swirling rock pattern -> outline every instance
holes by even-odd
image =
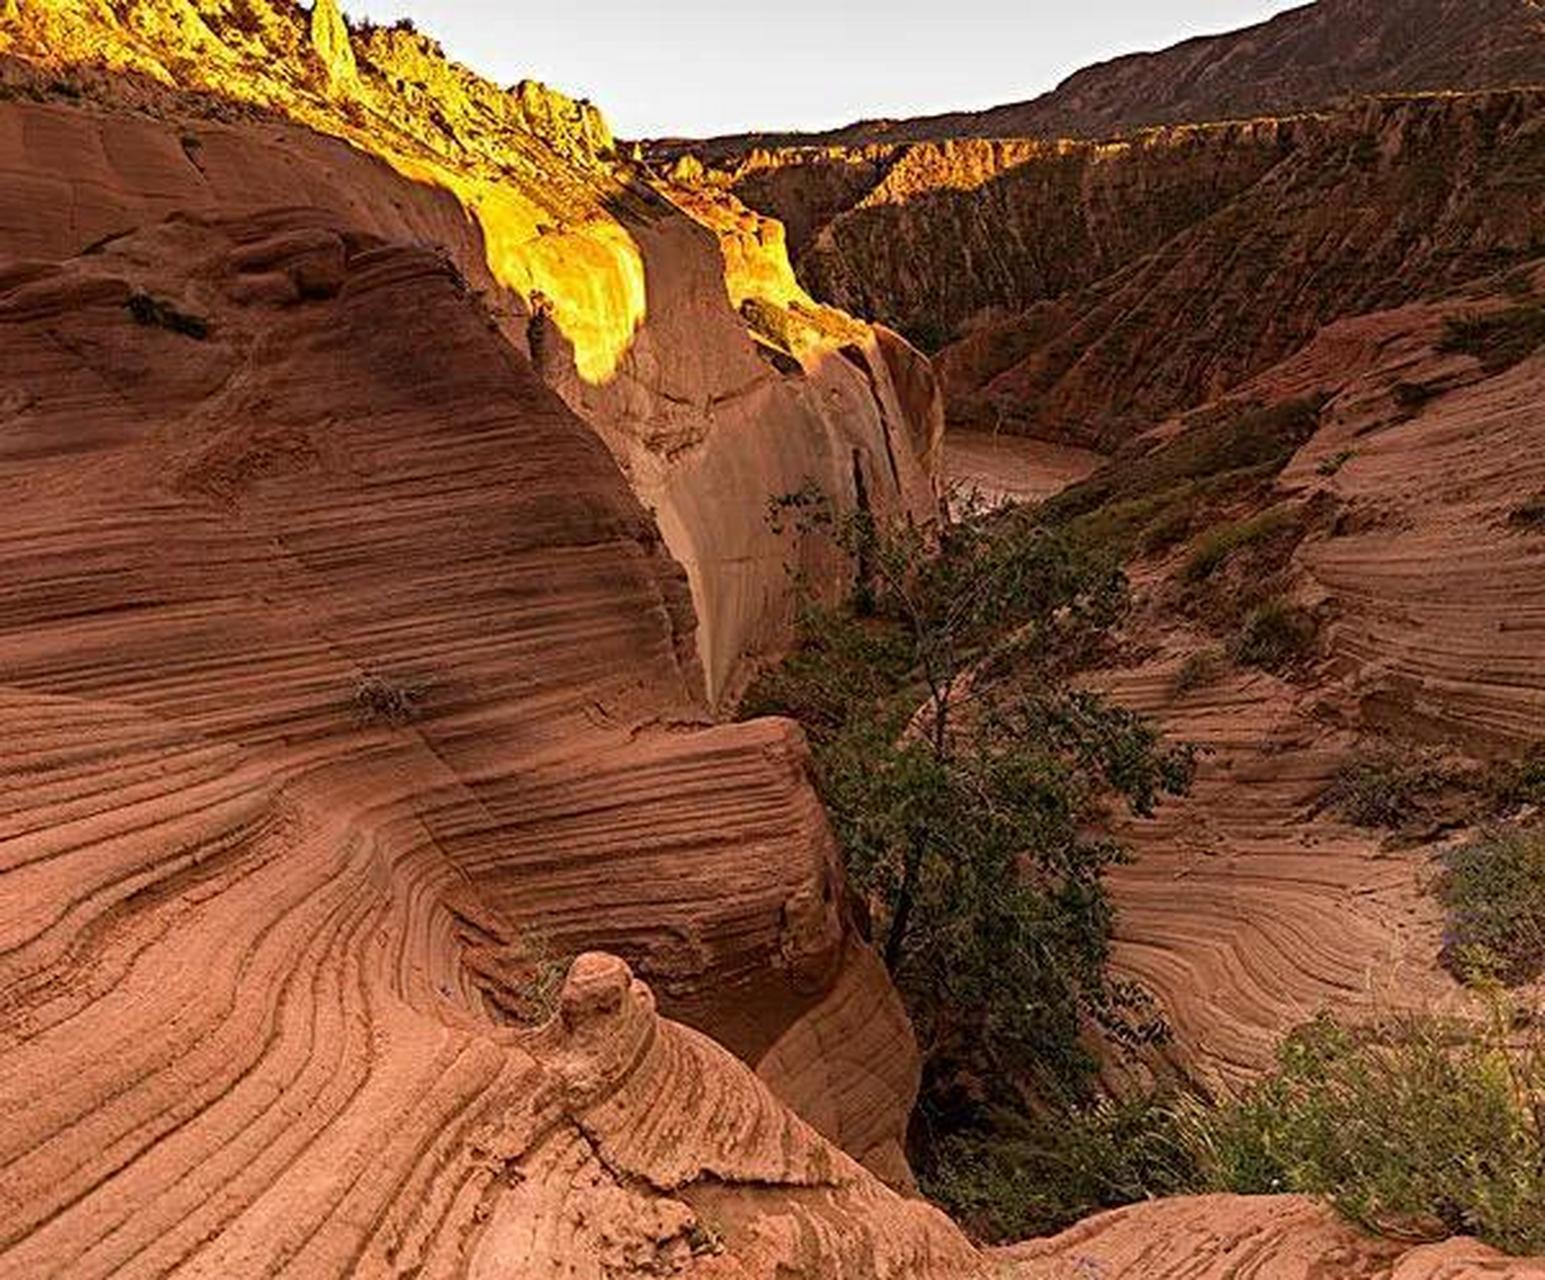
[[[601,443],[530,371],[444,258],[309,210],[228,218],[176,215],[63,261],[13,260],[0,270],[0,327],[7,356],[0,434],[4,766],[0,786],[0,1276],[201,1275],[609,1274],[668,1255],[688,1218],[624,1181],[608,1188],[584,1136],[551,1130],[564,1098],[512,1015],[530,1003],[539,930],[556,956],[614,940],[705,1022],[727,1008],[769,1040],[806,1018],[842,1025],[848,951],[830,837],[802,770],[803,743],[780,721],[715,728],[705,722],[686,581]],[[900,1203],[791,1115],[727,1053],[683,1030],[648,1087],[652,1097],[753,1095],[759,1120],[711,1167],[695,1131],[642,1149],[687,1176],[852,1184],[843,1203]],[[471,1241],[494,1220],[534,1235],[537,1264],[489,1263]],[[571,1208],[496,1209],[529,1152],[538,1187],[573,1187]],[[943,1220],[927,1215],[898,1258],[968,1256]],[[778,1207],[767,1230],[804,1248],[808,1222],[847,1221],[838,1208]],[[838,1249],[892,1248],[826,1226]],[[792,1136],[764,1150],[759,1126]]]
[[[1191,551],[1185,546],[1134,566],[1140,608],[1132,629],[1143,660],[1105,677],[1118,698],[1158,717],[1173,736],[1210,747],[1191,797],[1126,830],[1139,856],[1114,872],[1121,965],[1156,993],[1169,1014],[1186,1068],[1215,1081],[1239,1083],[1267,1065],[1282,1033],[1326,1007],[1351,1015],[1457,1006],[1462,993],[1439,966],[1443,914],[1429,887],[1438,870],[1432,845],[1390,848],[1383,832],[1357,829],[1327,810],[1327,792],[1340,769],[1371,741],[1386,735],[1487,760],[1513,757],[1539,741],[1545,720],[1545,539],[1512,517],[1545,493],[1545,436],[1534,408],[1545,365],[1538,353],[1503,371],[1442,348],[1447,317],[1515,308],[1539,278],[1537,266],[1510,279],[1485,282],[1462,295],[1328,325],[1305,349],[1240,390],[1243,401],[1261,403],[1323,393],[1330,397],[1318,428],[1263,500],[1334,512],[1299,544],[1290,571],[1291,593],[1321,620],[1318,658],[1291,680],[1231,665],[1221,651],[1229,637],[1207,633],[1174,606],[1175,579]],[[1191,688],[1178,679],[1185,658],[1211,650],[1216,675]]]

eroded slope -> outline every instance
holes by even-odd
[[[309,211],[221,219],[178,215],[60,263],[12,260],[0,275],[0,322],[8,355],[0,465],[6,742],[0,942],[3,1274],[598,1275],[661,1267],[758,1276],[794,1256],[809,1275],[835,1275],[842,1256],[885,1274],[967,1275],[975,1262],[943,1220],[901,1204],[794,1118],[724,1052],[645,1017],[604,1079],[529,1043],[553,966],[596,942],[618,944],[692,1015],[756,1057],[781,1027],[863,1038],[907,1071],[907,1026],[883,984],[846,1034],[822,993],[852,966],[832,845],[788,725],[712,727],[703,714],[686,582],[603,445],[533,374],[443,258]],[[692,1130],[646,1133],[623,1159],[580,1114],[644,1070],[636,1047],[675,1036],[689,1047],[638,1085],[651,1100],[715,1097],[711,1143]],[[747,1224],[722,1257],[672,1193],[708,1177]],[[872,1075],[860,1099],[869,1143],[893,1142],[906,1099],[883,1103]],[[774,1225],[790,1216],[852,1224],[813,1247]],[[845,1107],[824,1078],[803,1085],[839,1137]],[[774,1192],[782,1184],[811,1189],[811,1209]],[[741,1131],[723,1131],[739,1097],[751,1108]]]

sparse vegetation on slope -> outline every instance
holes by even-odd
[[[1485,1025],[1409,1018],[1371,1027],[1351,1027],[1324,1015],[1283,1042],[1276,1071],[1237,1101],[1212,1111],[1195,1105],[1182,1112],[1180,1144],[1193,1156],[1198,1186],[1252,1195],[1290,1191],[1326,1196],[1346,1215],[1374,1232],[1421,1239],[1468,1233],[1515,1254],[1545,1250],[1545,1140],[1540,1119],[1545,1103],[1545,1066],[1537,1047],[1520,1051],[1511,1041],[1512,1011],[1494,997],[1494,1017]]]
[[[1207,510],[1263,490],[1315,431],[1325,397],[1316,395],[1265,405],[1226,405],[1196,414],[1177,438],[1143,449],[1139,446],[1124,452],[1090,478],[1045,503],[1044,518],[1122,558],[1139,547],[1154,552],[1183,540],[1191,529],[1207,521]]]
[[[1444,853],[1445,871],[1437,889],[1447,914],[1443,956],[1446,964],[1461,978],[1478,971],[1511,985],[1531,981],[1545,971],[1545,831],[1514,829],[1488,833]]]
[[[1348,762],[1336,775],[1328,797],[1333,808],[1349,821],[1368,829],[1385,828],[1395,831],[1428,831],[1453,814],[1455,793],[1465,787],[1465,781],[1440,753],[1426,749],[1380,745]]]
[[[1312,657],[1315,650],[1317,627],[1313,617],[1307,610],[1287,600],[1277,598],[1268,600],[1249,612],[1231,644],[1231,655],[1242,664],[1279,674]]]
[[[1440,351],[1471,355],[1480,361],[1484,370],[1490,374],[1503,372],[1532,355],[1545,343],[1545,304],[1530,302],[1493,312],[1452,316],[1445,319],[1445,332],[1439,344]]]

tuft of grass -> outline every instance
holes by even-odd
[[[1195,1159],[1176,1120],[1181,1113],[1168,1096],[1157,1094],[1126,1101],[1106,1099],[1081,1107],[1058,1108],[1042,1116],[1003,1115],[984,1131],[953,1134],[936,1144],[921,1179],[925,1194],[943,1204],[974,1237],[998,1243],[1053,1234],[1100,1210],[1151,1198],[1200,1189]]]
[[[1545,305],[1529,301],[1500,311],[1484,313],[1466,313],[1444,318],[1444,334],[1437,347],[1440,352],[1468,354],[1478,359],[1486,372],[1493,374],[1507,370],[1535,353],[1545,341]]]
[[[1231,645],[1231,656],[1239,663],[1279,674],[1310,658],[1315,651],[1318,627],[1308,611],[1281,598],[1272,598],[1250,611]]]
[[[1357,451],[1353,449],[1344,449],[1321,461],[1316,470],[1318,475],[1327,478],[1333,477],[1339,473],[1347,463],[1353,460],[1357,455]]]
[[[1226,666],[1226,655],[1215,649],[1207,649],[1190,654],[1181,665],[1175,680],[1175,694],[1180,696],[1214,684],[1223,676]]]
[[[1463,979],[1480,972],[1510,986],[1525,983],[1545,973],[1545,831],[1520,829],[1492,832],[1446,852],[1437,894],[1446,911],[1443,957],[1445,965]]]
[[[534,1025],[546,1023],[557,1014],[562,990],[573,957],[558,952],[549,933],[542,929],[527,928],[522,933],[520,943],[521,958],[520,975],[508,986],[514,1012],[519,1021]]]
[[[210,327],[205,319],[180,311],[172,304],[142,291],[135,290],[124,304],[135,322],[143,326],[159,327],[192,339],[202,341],[208,337]]]
[[[1261,544],[1298,525],[1299,513],[1294,507],[1284,504],[1269,509],[1254,517],[1213,530],[1199,539],[1182,570],[1182,575],[1188,582],[1197,583],[1207,579],[1238,551]]]

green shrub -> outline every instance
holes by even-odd
[[[1215,684],[1223,676],[1226,664],[1226,655],[1214,648],[1191,653],[1183,662],[1176,676],[1175,691],[1178,696]]]
[[[1526,806],[1545,806],[1545,742],[1530,747],[1517,761],[1508,761],[1493,765],[1486,779],[1485,786],[1493,815],[1501,816]]]
[[[501,992],[505,1003],[518,1021],[532,1025],[546,1023],[557,1013],[563,988],[573,957],[559,952],[547,931],[528,927],[520,936],[516,969],[511,980],[505,983]]]
[[[1545,831],[1515,830],[1490,833],[1444,853],[1445,870],[1437,890],[1446,912],[1443,958],[1448,967],[1463,979],[1478,970],[1512,986],[1532,980],[1545,971]]]
[[[1254,517],[1213,530],[1199,539],[1183,568],[1182,575],[1189,582],[1201,582],[1208,578],[1238,551],[1260,544],[1297,527],[1300,513],[1294,508],[1285,504],[1272,508]]]
[[[1344,766],[1335,777],[1327,797],[1332,808],[1349,821],[1364,828],[1400,829],[1420,818],[1433,819],[1445,792],[1463,783],[1436,753],[1385,746],[1361,756]]]
[[[1278,597],[1267,601],[1249,612],[1231,646],[1231,656],[1239,663],[1274,672],[1283,672],[1309,658],[1315,650],[1317,627],[1312,616],[1306,610]]]
[[[1443,336],[1438,346],[1439,352],[1468,354],[1478,359],[1486,372],[1495,374],[1512,367],[1533,354],[1545,341],[1545,307],[1537,303],[1526,303],[1495,312],[1462,314],[1445,318]]]
[[[865,904],[876,945],[911,1016],[925,1060],[921,1102],[929,1144],[981,1127],[983,1103],[1023,1107],[1024,1095],[1082,1101],[1092,1092],[1096,1067],[1088,1035],[1096,1027],[1114,1044],[1133,1049],[1160,1041],[1167,1030],[1143,992],[1109,971],[1114,912],[1105,883],[1107,871],[1128,855],[1104,830],[1112,806],[1150,817],[1162,796],[1184,792],[1195,768],[1192,750],[1166,744],[1153,724],[1077,684],[1073,677],[1108,641],[1129,603],[1126,580],[1109,561],[1023,508],[998,508],[935,530],[839,510],[815,492],[774,499],[773,526],[847,554],[857,586],[843,605],[805,600],[794,652],[747,692],[742,715],[785,714],[800,720],[811,744],[814,779],[831,819],[850,886]]]
[[[1211,1112],[1195,1107],[1181,1134],[1204,1186],[1244,1194],[1292,1192],[1326,1196],[1349,1218],[1376,1232],[1432,1238],[1467,1232],[1514,1254],[1545,1251],[1545,1153],[1537,1110],[1545,1100],[1545,1082],[1537,1053],[1517,1054],[1508,1042],[1508,1018],[1488,1027],[1413,1019],[1357,1030],[1322,1016],[1284,1041],[1276,1071],[1237,1101]]]
[[[1147,524],[1138,541],[1139,548],[1145,555],[1158,555],[1185,541],[1192,533],[1193,513],[1189,504],[1183,501],[1175,501]]]
[[[1194,1151],[1180,1111],[1171,1099],[1157,1095],[1123,1102],[1109,1100],[1034,1117],[1019,1113],[998,1115],[985,1130],[952,1134],[934,1147],[919,1180],[925,1193],[940,1203],[975,1237],[994,1242],[1016,1241],[1055,1233],[1098,1211],[1150,1198],[1201,1189]]]

